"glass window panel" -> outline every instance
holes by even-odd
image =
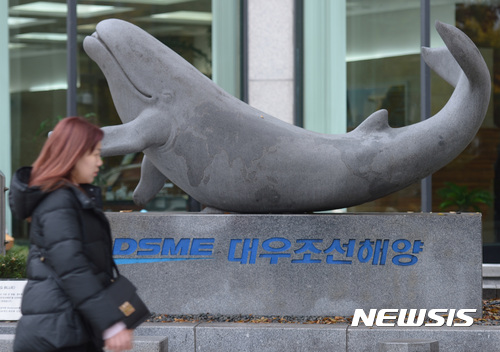
[[[22,166],[32,164],[37,156],[46,138],[49,127],[54,125],[58,119],[65,116],[66,104],[66,35],[65,18],[52,13],[31,11],[15,11],[16,7],[22,5],[29,5],[27,1],[9,0],[9,43],[11,126],[12,160],[12,171]],[[12,228],[13,234],[17,236],[27,236],[27,222],[13,221]]]
[[[347,0],[347,60],[348,128],[354,128],[373,111],[379,108],[389,108],[389,121],[392,127],[411,124],[420,121],[419,42],[420,1],[378,1],[374,3]],[[500,262],[498,247],[500,243],[500,197],[499,164],[500,138],[497,96],[500,91],[498,79],[500,38],[500,5],[496,2],[478,3],[451,1],[431,2],[431,24],[438,20],[455,25],[466,33],[478,46],[491,72],[493,81],[492,99],[483,124],[472,142],[458,157],[432,176],[432,211],[481,211],[483,224],[484,262]],[[401,191],[375,201],[347,209],[353,211],[420,211],[420,184],[417,183]],[[432,72],[431,77],[431,116],[437,113],[450,98],[453,88]],[[431,47],[443,46],[443,42],[431,27]],[[443,190],[451,191],[451,198],[443,197]],[[451,202],[444,208],[442,203],[447,200]]]
[[[420,118],[420,0],[400,1],[388,0],[368,1],[346,0],[347,18],[347,38],[346,42],[347,80],[347,131],[353,130],[372,113],[380,109],[387,109],[389,113],[389,123],[391,127],[399,127],[418,122]],[[400,191],[377,200],[346,209],[353,212],[368,211],[420,211],[420,183],[416,183]]]
[[[135,24],[154,36],[188,61],[211,79],[212,74],[211,31],[211,0],[182,1],[178,0],[167,1],[117,1],[112,4],[118,8],[124,7],[129,10],[120,12],[112,16]],[[104,158],[104,165],[97,182],[102,187],[105,201],[104,206],[105,210],[117,211],[128,210],[141,210],[132,200],[132,194],[140,178],[140,167],[143,156],[142,152],[129,155]],[[79,62],[78,112],[81,116],[89,116],[103,126],[122,124],[113,104],[106,79],[97,65],[89,58],[80,45]],[[168,181],[157,197],[147,204],[145,209],[149,211],[185,211],[190,209],[191,202],[186,194]],[[85,17],[78,15],[78,35],[82,38],[94,32],[96,23],[110,16]],[[110,2],[98,1],[85,1],[84,4],[97,5]]]
[[[500,4],[493,2],[486,4],[452,1],[447,8],[452,23],[462,30],[475,42],[489,67],[493,82],[492,94],[489,107],[484,122],[475,137],[469,145],[457,158],[433,175],[433,209],[437,210],[458,211],[478,211],[482,212],[484,252],[483,257],[484,262],[500,262],[500,255],[494,244],[500,242],[499,213],[500,188],[498,163],[500,139],[498,99],[499,83],[497,78],[500,72],[500,31],[499,27],[500,19]],[[435,113],[446,100],[446,94],[450,94],[452,89],[434,74],[432,78],[431,96],[433,113]],[[453,197],[442,197],[442,190],[447,190],[453,192]],[[440,204],[447,200],[451,200],[451,205],[441,209]]]
[[[39,1],[9,0],[9,39],[12,145],[12,169],[32,164],[46,139],[47,134],[60,119],[66,116],[67,71],[66,64],[66,1]],[[78,4],[78,64],[77,113],[102,126],[121,124],[113,104],[106,80],[98,67],[83,50],[82,39],[93,32],[97,23],[107,18],[120,18],[138,25],[177,52],[204,74],[211,78],[212,74],[211,22],[211,0],[184,0],[90,1],[80,0]],[[106,210],[140,210],[131,200],[131,193],[139,181],[142,152],[137,154],[107,158],[100,177],[97,181],[103,189]],[[170,211],[188,210],[191,203],[186,194],[168,182],[158,196],[145,207],[149,210]],[[27,226],[25,222],[14,222],[13,231],[18,237],[27,236]]]

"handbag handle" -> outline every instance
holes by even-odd
[[[79,223],[81,225],[83,241],[85,238],[85,223],[83,220],[82,211],[79,207],[78,210]],[[114,269],[116,276],[112,276],[111,281],[112,282],[114,282],[119,276],[120,278],[120,272],[111,254],[112,268],[113,269]]]

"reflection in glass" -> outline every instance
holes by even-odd
[[[128,8],[133,7],[132,11],[122,13],[116,16],[135,24],[151,34],[182,56],[204,74],[211,78],[212,73],[211,50],[211,0],[197,0],[195,1],[172,1],[156,2],[152,7],[149,1],[128,1],[122,4]],[[139,153],[129,155],[105,158],[105,162],[98,183],[102,188],[105,195],[105,209],[114,211],[127,210],[141,210],[132,201],[133,192],[140,178],[140,167],[143,155]],[[81,49],[79,63],[80,79],[78,109],[80,115],[93,115],[101,126],[121,124],[112,101],[106,80],[99,68]],[[168,180],[161,192],[144,208],[149,211],[188,211],[190,206],[187,195]],[[95,26],[102,18],[78,18],[78,34],[83,37],[94,32]],[[100,4],[100,0],[88,3]]]
[[[348,23],[347,62],[348,110],[347,114],[349,130],[355,128],[370,112],[385,107],[389,112],[390,126],[397,127],[417,122],[420,118],[419,17],[419,1],[397,2],[386,0],[375,3],[347,1]],[[483,223],[483,243],[500,243],[500,194],[499,167],[500,135],[496,96],[500,90],[498,82],[498,49],[500,45],[500,5],[467,4],[451,1],[431,2],[431,24],[436,19],[453,24],[464,31],[477,45],[491,70],[493,81],[493,95],[484,123],[471,143],[457,158],[432,176],[432,211],[481,211]],[[370,203],[347,209],[351,211],[420,211],[420,184],[415,184],[401,191]],[[431,116],[438,112],[449,99],[454,89],[432,72],[431,77]],[[431,27],[431,46],[443,46],[442,42],[435,38],[435,30]],[[500,260],[492,258],[485,249],[484,262]]]
[[[390,126],[396,128],[418,122],[420,118],[420,17],[420,1],[397,2],[393,1],[361,2],[347,0],[347,7],[347,126],[348,131],[352,130],[378,109],[388,109]],[[346,209],[353,212],[368,211],[380,212],[420,211],[420,183],[416,183],[400,191],[377,200]]]
[[[66,16],[67,10],[65,1],[33,1],[9,0],[9,43],[12,141],[12,169],[32,164],[39,152],[49,132],[60,119],[66,116],[67,73],[66,54],[67,37],[66,32]],[[203,0],[85,1],[77,2],[78,65],[77,80],[77,113],[102,126],[121,124],[114,107],[105,78],[99,68],[83,51],[82,44],[84,37],[93,33],[98,22],[107,18],[119,18],[133,23],[147,31],[178,53],[208,77],[212,76],[211,34],[212,30],[211,0]],[[102,187],[106,210],[139,210],[132,201],[132,193],[139,180],[142,153],[130,155],[107,158],[97,182]],[[185,193],[167,181],[164,188],[157,197],[146,206],[147,210],[171,211],[188,210],[190,204]],[[13,231],[20,236],[27,236],[26,224],[19,222],[13,225]]]

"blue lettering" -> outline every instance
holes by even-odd
[[[285,251],[289,250],[291,246],[291,242],[288,239],[279,237],[275,237],[268,239],[262,243],[262,248],[267,251],[274,252]],[[283,246],[279,247],[272,247],[270,244],[274,242],[281,242]]]
[[[137,244],[135,240],[131,239],[123,238],[116,238],[114,242],[113,251],[113,255],[129,255],[135,252],[137,248]],[[128,246],[124,249],[122,249],[122,248],[125,243]]]
[[[161,247],[160,245],[162,240],[161,238],[148,238],[144,239],[141,239],[139,242],[140,251],[137,251],[137,255],[141,256],[144,255],[157,255],[160,253]]]
[[[365,263],[369,261],[373,254],[373,250],[372,246],[374,242],[367,239],[361,242],[360,241],[361,246],[359,250],[357,255],[358,259],[361,263]],[[366,255],[363,254],[367,253],[366,254]]]
[[[189,250],[190,240],[189,238],[184,238],[180,239],[176,246],[175,241],[173,238],[166,238],[164,241],[162,250],[161,254],[164,255],[187,255]]]
[[[190,250],[190,255],[212,255],[213,246],[214,240],[213,238],[194,238],[192,241],[191,252]]]
[[[228,261],[232,261],[239,262],[242,264],[255,264],[258,249],[259,239],[250,239],[246,238],[248,239],[244,239],[242,248],[241,253],[241,257],[236,257],[236,249],[238,244],[243,241],[240,239],[231,239],[229,251],[228,256]]]
[[[416,256],[408,254],[401,254],[394,256],[392,260],[393,264],[403,266],[409,266],[414,264],[419,260]],[[393,242],[392,246],[392,250],[398,253],[403,253],[411,249],[411,242],[404,239],[400,239]],[[417,251],[413,253],[417,253],[422,250],[421,246],[424,242],[418,241],[418,247],[413,249]],[[410,261],[404,261],[400,259],[407,259]],[[400,248],[400,244],[404,245]]]
[[[422,251],[423,251],[424,242],[420,241],[421,240],[416,240],[415,242],[414,240],[414,244],[413,248],[412,253],[418,253]]]
[[[277,264],[279,258],[286,258],[292,256],[287,253],[274,253],[275,252],[285,251],[289,250],[291,246],[291,242],[285,238],[275,237],[267,240],[262,243],[262,247],[265,251],[272,252],[272,253],[268,253],[260,254],[259,257],[265,257],[270,258],[270,264]],[[282,246],[280,247],[274,247],[270,244],[274,242],[281,242]]]

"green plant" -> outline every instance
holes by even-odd
[[[44,120],[40,123],[39,127],[36,132],[36,136],[40,137],[41,136],[45,138],[46,138],[48,134],[54,127],[57,123],[63,119],[63,116],[59,115],[54,118],[48,118]]]
[[[16,245],[11,249],[4,255],[0,255],[0,278],[26,278],[26,264],[28,252],[28,247],[24,246],[18,246]]]
[[[48,118],[42,121],[39,126],[36,132],[36,136],[40,137],[41,136],[45,138],[48,134],[54,128],[57,123],[61,121],[64,117],[60,115],[57,116],[52,118]],[[92,122],[98,116],[94,113],[88,113],[84,115],[82,116]]]
[[[446,187],[437,190],[437,193],[443,200],[439,207],[443,210],[450,207],[454,210],[463,212],[472,210],[480,212],[479,205],[483,204],[491,206],[493,202],[493,197],[491,193],[485,190],[477,189],[469,190],[467,186],[461,186],[451,182],[445,182]]]

